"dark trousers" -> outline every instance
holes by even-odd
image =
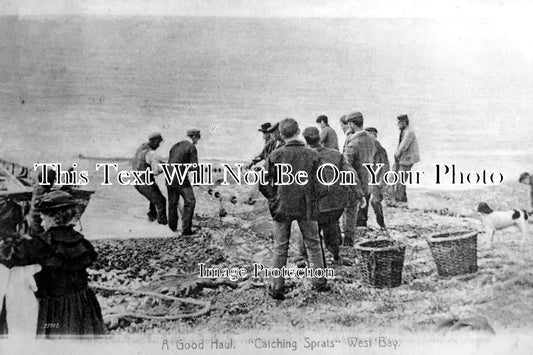
[[[372,198],[370,200],[372,206],[376,216],[377,222],[381,228],[385,229],[386,228],[384,220],[383,209],[381,202],[383,201],[383,193],[382,188],[376,186],[373,190],[372,194]]]
[[[341,242],[341,232],[339,222],[339,220],[345,209],[341,209],[324,212],[320,212],[318,216],[318,222],[319,232],[322,232],[324,239],[326,249],[334,256],[334,260],[339,260],[339,249]]]
[[[138,192],[149,200],[149,208],[148,217],[152,220],[157,219],[160,224],[167,224],[166,207],[166,200],[156,183],[151,184],[153,185],[133,185]]]
[[[367,194],[365,197],[366,203],[366,207],[364,208],[359,208],[358,215],[357,213],[357,218],[356,227],[366,227],[367,225],[368,213],[368,209],[370,204],[370,200],[371,194]]]
[[[406,187],[407,186],[398,182],[395,187],[395,198],[396,202],[407,202]],[[409,165],[405,165],[399,164],[397,173],[404,172],[409,172],[412,168],[413,164]]]
[[[184,202],[182,221],[182,231],[191,231],[192,227],[192,221],[196,202],[192,186],[188,185],[182,185],[180,186],[167,186],[168,197],[169,201],[168,208],[169,226],[172,231],[176,231],[178,222],[178,204],[180,196],[183,198]]]

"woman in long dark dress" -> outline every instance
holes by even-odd
[[[96,261],[97,254],[91,244],[83,236],[73,228],[79,217],[76,201],[66,192],[57,190],[43,196],[35,205],[36,210],[41,214],[42,224],[45,232],[40,237],[34,238],[39,250],[39,263],[42,267],[42,271],[34,275],[38,289],[36,295],[39,301],[39,310],[37,334],[42,334],[48,337],[60,335],[83,336],[105,334],[106,330],[103,321],[100,307],[95,295],[88,286],[88,276],[86,268]]]

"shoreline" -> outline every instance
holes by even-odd
[[[130,186],[104,186],[97,189],[81,221],[87,239],[110,239],[168,237],[179,236],[179,233],[174,233],[166,226],[150,223],[146,219],[147,201]],[[527,187],[516,182],[505,182],[501,185],[465,190],[444,190],[425,188],[408,188],[409,202],[409,210],[435,211],[437,214],[443,212],[450,215],[478,218],[474,210],[479,202],[487,202],[496,209],[508,209],[512,208],[529,209],[529,191]],[[203,220],[211,219],[213,225],[227,221],[245,224],[259,215],[266,223],[270,219],[266,200],[257,190],[254,186],[242,185],[230,185],[228,186],[195,187],[195,192],[197,199],[195,214]],[[221,193],[218,200],[208,193],[209,189]],[[255,205],[248,205],[244,203],[250,196],[256,200]],[[157,180],[162,191],[166,197],[166,189],[162,180]],[[222,207],[227,213],[227,217],[219,218],[218,213]],[[386,208],[386,219],[388,214],[395,215],[395,208]],[[369,220],[371,227],[376,227],[372,211]],[[229,202],[234,197],[238,200],[235,204]]]

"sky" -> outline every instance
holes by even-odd
[[[438,18],[501,18],[506,21],[527,18],[533,11],[533,2],[525,0],[362,0],[170,0],[11,0],[0,0],[0,13],[4,15],[20,15],[24,16],[47,15],[106,15],[117,16],[121,15],[178,16],[221,16],[244,17],[351,17],[410,18],[415,17]]]

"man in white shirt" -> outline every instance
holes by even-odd
[[[160,145],[163,140],[161,133],[157,132],[149,135],[148,137],[149,141],[147,143],[143,143],[137,150],[132,162],[132,169],[138,171],[144,171],[148,169],[151,173],[147,181],[152,183],[149,185],[134,185],[134,187],[138,192],[149,200],[149,207],[148,218],[151,222],[157,219],[158,223],[165,225],[167,224],[166,205],[166,200],[159,188],[155,180],[155,176],[161,174],[162,170],[159,164],[164,162],[162,158],[156,153],[156,150]]]

